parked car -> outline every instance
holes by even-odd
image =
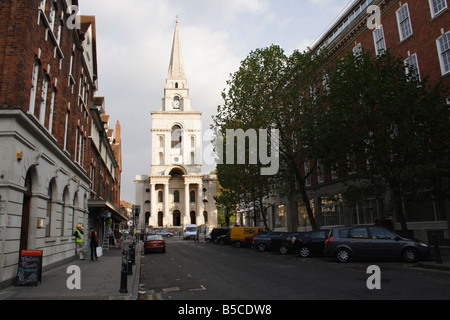
[[[232,229],[228,228],[215,228],[211,231],[210,236],[210,242],[217,244],[217,238],[220,236],[225,235]]]
[[[226,233],[228,234],[222,235],[217,237],[216,242],[219,244],[223,245],[228,244],[232,244],[232,241],[230,239],[230,235],[231,231],[230,231]]]
[[[165,229],[163,230],[155,230],[150,234],[155,235],[160,235],[164,237],[173,237],[174,233]]]
[[[304,232],[289,232],[277,237],[275,237],[271,239],[269,250],[274,251],[278,251],[282,254],[286,254],[290,252],[294,252],[292,250],[292,246],[294,243]]]
[[[230,236],[230,240],[234,245],[237,248],[242,246],[243,245],[245,241],[245,237],[259,233],[267,233],[271,231],[268,228],[264,227],[234,227],[231,229]]]
[[[315,231],[307,232],[300,235],[295,241],[292,246],[292,250],[297,253],[304,258],[310,257],[312,255],[323,255],[325,243],[328,238],[329,230],[317,230]]]
[[[162,236],[160,235],[149,235],[145,241],[144,244],[144,252],[145,254],[156,251],[159,252],[166,252],[166,247],[165,242]]]
[[[269,247],[270,247],[272,238],[276,237],[280,237],[287,232],[271,232],[269,233],[263,234],[259,234],[254,237],[251,245],[252,249],[256,249],[261,252],[267,251]]]
[[[428,244],[418,240],[403,237],[383,227],[377,226],[354,226],[352,227],[336,227],[331,230],[325,244],[324,253],[326,257],[334,257],[340,262],[344,263],[349,261],[354,258],[402,259],[406,262],[416,262],[421,259],[425,259],[429,254],[429,248]]]

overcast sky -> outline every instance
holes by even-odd
[[[123,166],[121,199],[135,203],[135,175],[149,175],[151,171],[151,111],[161,109],[166,77],[168,72],[175,22],[178,16],[185,68],[193,109],[203,112],[203,131],[209,128],[218,105],[222,104],[221,92],[225,89],[230,74],[238,70],[240,62],[253,50],[276,44],[280,46],[289,54],[295,49],[304,50],[311,45],[352,0],[125,0],[80,0],[79,14],[96,16],[99,89],[96,96],[104,96],[106,100],[106,111],[110,116],[110,124],[113,129],[117,121],[121,122]],[[208,173],[214,168],[204,167],[204,173]]]

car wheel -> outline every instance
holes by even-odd
[[[336,260],[337,258],[338,262],[345,263],[349,261],[351,256],[351,254],[349,250],[345,248],[339,248],[336,252]]]
[[[257,249],[259,252],[263,252],[266,251],[266,245],[262,243],[260,244],[258,244]]]
[[[417,262],[419,257],[418,250],[412,247],[408,247],[403,250],[402,255],[404,261],[410,263]]]
[[[241,243],[240,241],[236,241],[234,245],[236,248],[240,248],[242,244]]]
[[[288,253],[289,249],[287,245],[282,245],[279,250],[282,255],[284,255]]]
[[[306,258],[310,256],[310,252],[309,248],[305,247],[302,247],[301,249],[300,247],[299,254],[302,258]]]

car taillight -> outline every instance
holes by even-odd
[[[330,237],[326,240],[325,245],[332,241],[333,237],[332,236]]]

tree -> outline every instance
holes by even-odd
[[[396,214],[403,230],[407,231],[407,223],[403,208],[403,199],[421,194],[426,191],[436,191],[448,182],[450,141],[449,122],[449,110],[445,103],[446,94],[443,85],[429,86],[426,80],[421,81],[411,73],[406,73],[404,61],[388,52],[373,58],[368,51],[358,55],[349,54],[338,62],[330,76],[329,87],[324,110],[320,113],[321,132],[318,136],[321,153],[327,153],[327,165],[331,167],[340,161],[340,171],[354,171],[351,181],[359,181],[354,190],[366,188],[375,193],[380,193],[388,187]]]
[[[303,164],[307,161],[315,159],[315,135],[318,128],[316,118],[320,106],[321,86],[316,85],[322,83],[324,78],[323,67],[323,54],[296,51],[288,58],[279,46],[273,45],[267,48],[254,50],[242,63],[239,70],[233,74],[228,84],[228,89],[223,92],[224,105],[218,107],[218,114],[214,119],[214,130],[223,136],[226,129],[276,129],[280,132],[276,151],[279,155],[280,167],[278,174],[268,177],[258,176],[258,169],[262,167],[261,163],[239,167],[234,164],[229,164],[218,165],[218,177],[221,182],[240,193],[242,199],[247,199],[247,203],[259,204],[262,213],[262,201],[269,193],[270,189],[276,188],[287,195],[291,203],[289,215],[292,230],[296,231],[297,207],[294,203],[299,193],[306,208],[310,222],[313,229],[317,228],[306,187],[306,181],[315,169],[314,162],[309,171],[305,170]],[[245,181],[236,179],[245,176]]]

